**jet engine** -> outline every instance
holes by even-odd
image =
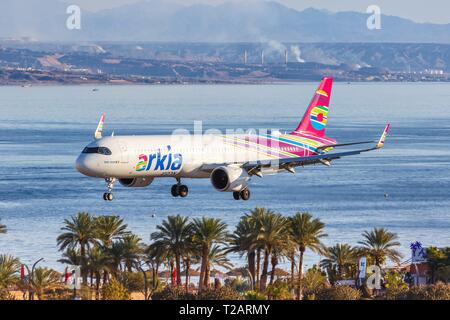
[[[154,179],[153,177],[139,177],[137,178],[131,178],[119,179],[120,184],[126,187],[140,188],[145,187],[146,187],[152,183]]]
[[[215,189],[222,192],[237,192],[245,189],[250,178],[246,170],[239,167],[226,166],[222,166],[217,168],[212,171],[210,178],[211,182]]]

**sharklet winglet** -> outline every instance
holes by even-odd
[[[378,142],[375,147],[377,149],[379,149],[383,147],[385,142],[386,137],[390,127],[390,123],[387,123],[387,124]]]

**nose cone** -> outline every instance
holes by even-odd
[[[98,170],[96,162],[92,158],[92,156],[84,154],[80,154],[75,163],[76,170],[83,174],[87,176],[95,177],[98,176]]]

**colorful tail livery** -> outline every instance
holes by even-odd
[[[308,133],[320,137],[325,137],[325,131],[328,119],[329,108],[329,104],[331,95],[333,78],[329,77],[323,78],[310,103],[308,108],[303,117],[299,125],[294,132],[303,133]]]
[[[102,134],[104,123],[105,117],[105,113],[103,113],[100,119],[96,130],[94,136],[95,139],[97,140],[102,138]]]
[[[113,200],[112,190],[116,181],[128,188],[147,187],[157,177],[170,177],[178,182],[171,187],[171,196],[184,198],[188,195],[188,187],[181,183],[181,179],[192,178],[208,178],[215,189],[221,192],[232,192],[234,199],[248,200],[250,196],[249,182],[253,176],[262,177],[268,174],[283,172],[295,173],[295,168],[313,164],[321,164],[329,167],[332,161],[348,156],[383,148],[389,128],[388,123],[379,139],[338,143],[335,139],[325,136],[333,79],[325,76],[321,82],[312,99],[299,125],[291,134],[256,134],[256,133],[208,136],[208,139],[194,139],[190,136],[177,135],[175,141],[171,135],[136,136],[102,136],[105,114],[102,115],[95,134],[95,140],[85,147],[76,162],[76,169],[84,175],[105,179],[108,191],[103,195],[103,200]],[[371,143],[371,146],[359,149],[335,151],[339,148],[352,146]]]

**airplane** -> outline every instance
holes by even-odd
[[[87,176],[105,179],[107,190],[103,195],[104,201],[113,201],[113,186],[117,181],[123,186],[133,188],[141,188],[149,186],[155,178],[164,177],[176,178],[176,183],[171,188],[172,197],[186,197],[189,191],[187,186],[181,183],[181,179],[190,178],[200,178],[209,179],[214,188],[221,192],[232,192],[234,200],[249,200],[250,196],[249,182],[253,176],[262,177],[267,174],[283,172],[295,173],[295,167],[316,164],[330,166],[333,160],[383,148],[390,124],[386,125],[379,140],[341,143],[325,135],[333,80],[331,77],[324,77],[316,91],[301,121],[292,133],[268,132],[249,132],[241,134],[216,134],[195,136],[190,134],[123,136],[102,136],[105,114],[102,114],[94,135],[95,139],[83,149],[76,161],[76,170]],[[337,152],[333,150],[340,147],[364,144],[373,143],[376,144],[362,149]]]

